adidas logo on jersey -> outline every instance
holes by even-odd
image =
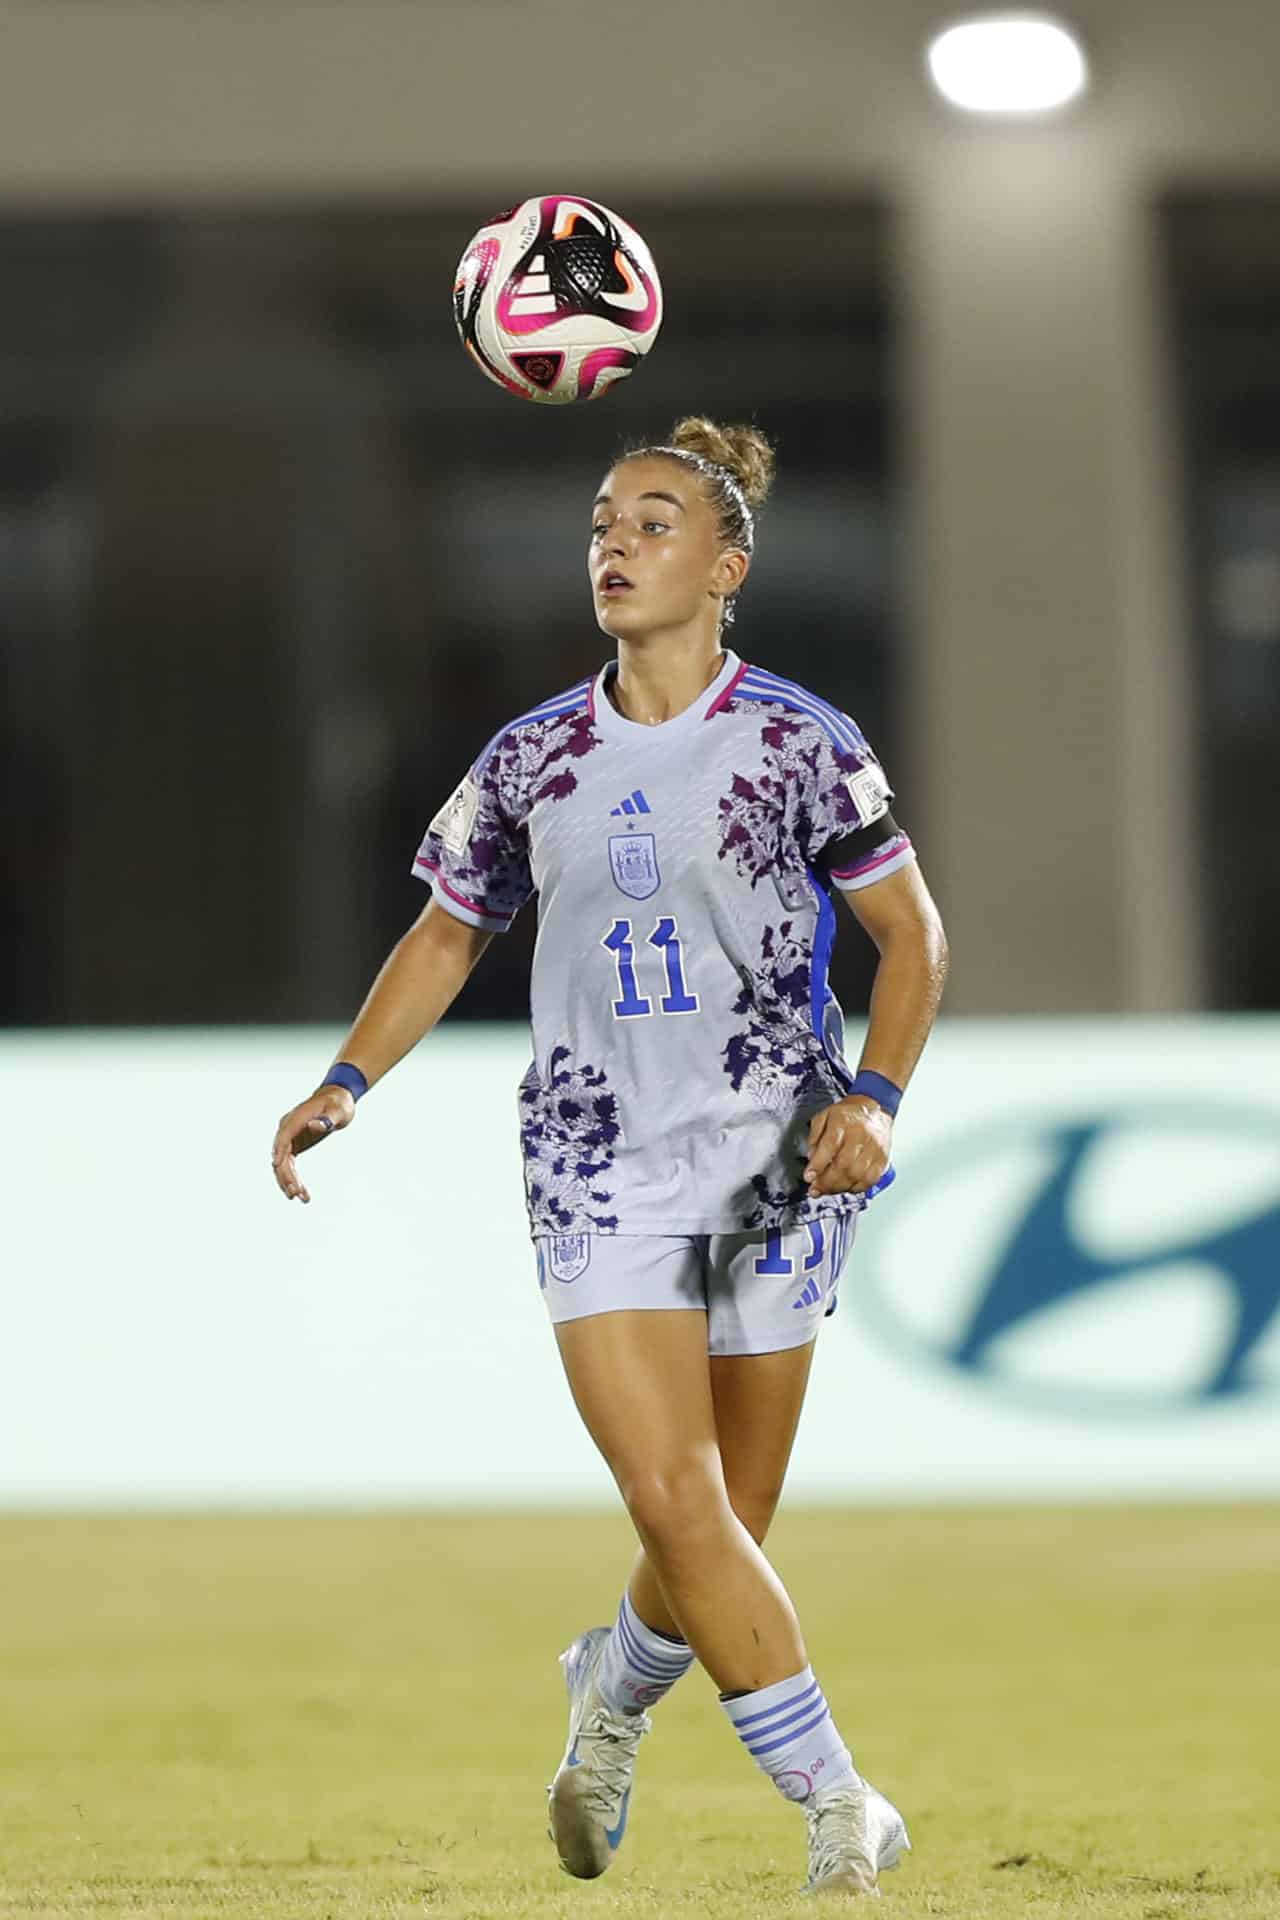
[[[642,791],[637,789],[619,805],[611,810],[611,816],[646,814],[650,813],[651,809]]]
[[[815,1276],[811,1276],[807,1281],[801,1295],[791,1304],[794,1311],[818,1304],[823,1296]]]

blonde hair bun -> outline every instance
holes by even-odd
[[[726,469],[734,476],[752,513],[758,511],[768,497],[773,482],[776,463],[774,449],[767,437],[756,427],[742,424],[722,425],[700,416],[689,416],[676,423],[669,443],[673,448],[696,456]]]

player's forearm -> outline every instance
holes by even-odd
[[[907,1086],[935,1020],[947,972],[948,946],[940,920],[933,916],[896,926],[883,936],[870,1005],[868,1028],[859,1066],[885,1076],[901,1089]]]
[[[461,924],[440,909],[426,913],[403,937],[385,961],[337,1057],[359,1068],[372,1087],[438,1023],[458,994],[491,937]]]

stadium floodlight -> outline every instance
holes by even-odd
[[[955,23],[939,33],[927,48],[927,66],[936,89],[951,103],[969,112],[997,114],[1035,114],[1058,108],[1079,96],[1088,85],[1088,66],[1083,47],[1072,29],[1053,17],[1028,11],[974,16]]]

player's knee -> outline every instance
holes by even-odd
[[[642,1464],[620,1478],[621,1489],[633,1521],[644,1544],[665,1559],[680,1554],[696,1542],[700,1536],[722,1524],[728,1503],[722,1478],[700,1459]]]
[[[758,1544],[762,1543],[769,1529],[781,1497],[781,1483],[762,1482],[758,1480],[737,1484],[729,1477],[727,1485],[729,1502],[735,1514]]]

